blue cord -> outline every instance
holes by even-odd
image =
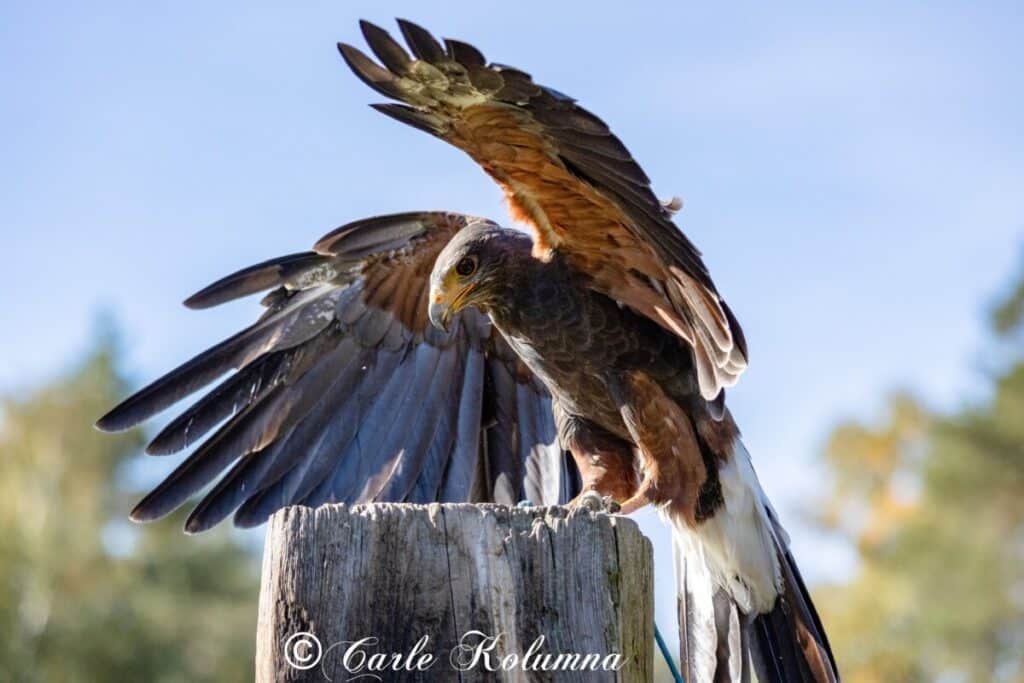
[[[655,636],[658,647],[666,663],[675,683],[685,683],[684,679],[679,671],[671,654],[656,624],[655,625]]]

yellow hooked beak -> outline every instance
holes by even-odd
[[[464,307],[467,297],[476,288],[474,284],[459,286],[455,281],[454,273],[449,273],[445,280],[440,286],[432,285],[430,290],[428,315],[431,322],[434,326],[448,332],[452,317]]]

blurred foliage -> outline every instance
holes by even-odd
[[[114,344],[108,337],[70,373],[28,395],[4,399],[0,415],[0,681],[219,681],[252,680],[257,594],[257,562],[226,530],[190,538],[183,535],[181,517],[139,528],[125,521],[138,492],[129,487],[124,465],[138,454],[144,440],[138,430],[111,437],[93,430],[92,422],[128,392],[116,369]]]
[[[993,319],[996,332],[1005,336],[1019,332],[1022,326],[1021,322],[1024,318],[1024,277],[1021,277],[1011,292],[995,310],[993,314]]]
[[[845,423],[835,430],[823,454],[834,483],[821,504],[819,522],[852,540],[861,559],[858,571],[851,583],[815,591],[846,681],[853,683],[936,681],[1024,681],[1024,355],[1016,341],[1024,327],[1024,277],[1003,304],[994,311],[993,327],[1012,352],[1004,370],[993,374],[989,399],[949,415],[932,414],[909,395],[891,397],[885,418],[877,424]]]

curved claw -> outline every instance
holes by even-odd
[[[610,514],[614,514],[620,512],[620,507],[619,503],[609,496],[603,496],[593,489],[585,491],[569,502],[567,506],[571,508],[582,508],[594,512],[604,512]]]

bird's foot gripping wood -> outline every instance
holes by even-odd
[[[584,491],[567,503],[567,507],[572,508],[581,508],[589,510],[593,512],[603,512],[611,514],[620,513],[621,505],[610,496],[604,496],[592,489]]]

